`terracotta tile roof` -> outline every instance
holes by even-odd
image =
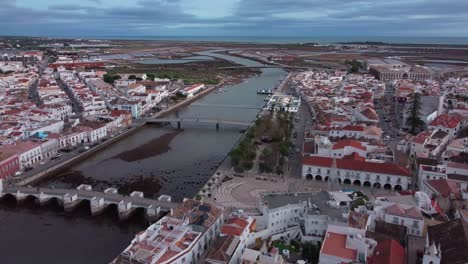
[[[340,140],[336,142],[333,146],[333,150],[340,149],[342,149],[348,146],[352,147],[366,151],[367,150],[359,141],[348,139],[344,140]]]
[[[456,114],[442,114],[444,115],[437,116],[430,124],[430,126],[440,126],[454,129],[462,120],[462,118],[460,115]]]
[[[432,133],[429,131],[425,131],[420,133],[417,136],[413,137],[412,141],[413,143],[424,144],[425,140],[430,137]]]
[[[357,171],[361,171],[393,175],[404,176],[408,177],[411,175],[408,169],[393,163],[376,163],[356,160],[350,159],[337,159],[336,161],[338,169],[343,169]],[[325,167],[331,167],[332,165],[333,159],[324,157],[303,157],[303,164],[307,165]]]
[[[232,252],[228,252],[230,247],[233,242],[237,244],[239,241],[235,239],[235,237],[231,235],[227,235],[227,236],[218,237],[213,243],[213,244],[211,248],[208,252],[205,263],[212,263],[212,261],[216,262],[217,263],[228,263],[232,256]]]
[[[456,181],[447,179],[438,179],[436,180],[428,180],[425,182],[429,185],[443,197],[449,197],[450,193],[454,194],[456,198],[461,198],[461,195],[460,190],[457,185]]]
[[[364,127],[363,126],[353,125],[346,125],[348,126],[343,126],[345,127],[341,128],[341,130],[356,131],[364,131]]]
[[[442,258],[441,264],[464,264],[468,259],[468,223],[461,219],[457,219],[449,222],[444,223],[437,225],[428,227],[428,234],[430,243],[434,242],[438,245],[441,244]]]
[[[412,206],[406,206],[399,204],[394,204],[385,208],[385,212],[388,214],[402,217],[411,218],[415,219],[422,220],[424,219],[420,211],[414,207]]]
[[[346,240],[347,236],[344,234],[340,234],[336,233],[328,232],[322,246],[321,253],[324,254],[338,257],[351,260],[355,260],[357,255],[357,250],[350,249],[346,248]]]
[[[240,236],[248,226],[248,221],[244,220],[246,219],[239,218],[235,217],[237,218],[232,218],[230,219],[222,226],[221,233],[229,235],[238,236]]]
[[[454,162],[449,162],[447,165],[448,168],[455,168],[459,169],[468,170],[468,164],[464,163]]]
[[[360,161],[364,162],[366,159],[366,158],[359,155],[358,153],[354,152],[348,155],[343,156],[342,160],[343,159],[344,159]]]
[[[369,264],[406,264],[405,254],[405,250],[397,241],[393,240],[385,240],[378,243],[373,254],[368,261]]]

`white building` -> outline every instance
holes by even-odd
[[[336,264],[356,262],[361,263],[365,263],[368,257],[372,255],[377,245],[375,240],[366,238],[366,231],[364,230],[354,228],[330,225],[327,230],[325,238],[320,251],[319,260],[319,264]]]
[[[376,220],[381,220],[387,223],[389,223],[407,227],[407,234],[417,236],[424,236],[424,218],[420,210],[417,205],[413,205],[402,203],[398,203],[387,201],[381,200],[377,200],[374,208]]]
[[[259,202],[259,209],[262,213],[261,216],[256,217],[257,221],[257,225],[265,230],[264,237],[281,234],[290,239],[294,238],[294,236],[299,236],[302,241],[321,242],[325,233],[325,231],[329,223],[340,223],[345,224],[346,220],[345,216],[348,210],[347,206],[339,206],[333,207],[327,203],[331,198],[331,194],[324,191],[319,192],[303,193],[270,193],[264,194]]]
[[[361,186],[365,186],[377,188],[382,188],[400,190],[407,190],[410,183],[410,177],[411,175],[409,170],[394,163],[379,163],[363,161],[362,159],[338,159],[319,157],[303,157],[302,174],[302,179],[313,179],[321,181],[328,181],[331,176],[337,177],[340,184],[351,184]]]
[[[183,203],[177,208],[172,210],[169,216],[164,217],[156,223],[152,225],[146,230],[138,234],[128,247],[114,260],[110,263],[117,264],[138,263],[147,264],[170,263],[180,264],[197,263],[200,259],[205,250],[207,250],[212,241],[219,235],[223,219],[223,209],[210,204],[188,199],[185,199]]]
[[[182,92],[182,94],[186,95],[187,97],[191,97],[193,96],[200,91],[205,88],[205,85],[203,84],[196,84],[194,85],[193,85],[184,89]]]

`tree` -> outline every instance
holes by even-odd
[[[114,79],[112,75],[108,74],[104,74],[103,78],[106,83],[112,84],[114,81]]]
[[[131,75],[127,78],[130,80],[135,80],[138,78],[134,75]]]
[[[149,73],[145,74],[147,75],[147,79],[152,80],[154,80],[156,78],[155,74]]]
[[[411,125],[411,128],[410,133],[414,135],[421,129],[424,124],[420,117],[421,103],[420,93],[414,93],[413,96],[413,103],[410,110],[410,116],[409,120]]]
[[[302,249],[302,256],[303,258],[308,260],[310,264],[311,263],[318,263],[319,256],[320,252],[320,247],[310,242],[306,242],[308,243],[304,243]]]
[[[364,64],[361,63],[361,62],[354,59],[352,60],[345,60],[345,63],[349,69],[350,74],[351,73],[355,73],[357,72],[362,68],[364,68]]]

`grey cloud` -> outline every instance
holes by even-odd
[[[385,1],[365,0],[241,0],[230,16],[214,19],[200,18],[186,13],[179,0],[138,0],[133,8],[108,8],[99,0],[94,0],[101,4],[97,7],[84,6],[78,3],[71,5],[55,5],[44,11],[17,7],[12,1],[0,0],[0,26],[9,34],[19,33],[52,35],[61,34],[65,31],[69,34],[86,35],[99,33],[109,35],[117,33],[131,35],[152,34],[193,34],[208,35],[212,34],[231,35],[280,35],[349,34],[384,35],[417,33],[439,35],[447,34],[468,36],[465,26],[468,25],[468,1],[460,0],[429,0],[415,1],[389,0]],[[299,17],[294,14],[306,12],[317,13],[319,17]],[[187,25],[174,30],[169,29],[179,25]],[[146,31],[140,31],[143,27]],[[149,27],[152,31],[148,32]]]

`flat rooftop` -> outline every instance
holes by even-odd
[[[298,204],[310,201],[311,205],[316,210],[308,210],[307,213],[310,214],[322,215],[326,215],[334,219],[343,219],[343,213],[348,213],[348,207],[338,208],[333,208],[329,206],[326,202],[330,200],[328,192],[324,191],[317,191],[319,192],[297,193],[271,193],[263,195],[263,202],[266,202],[269,208],[273,209],[285,206],[291,204]]]

